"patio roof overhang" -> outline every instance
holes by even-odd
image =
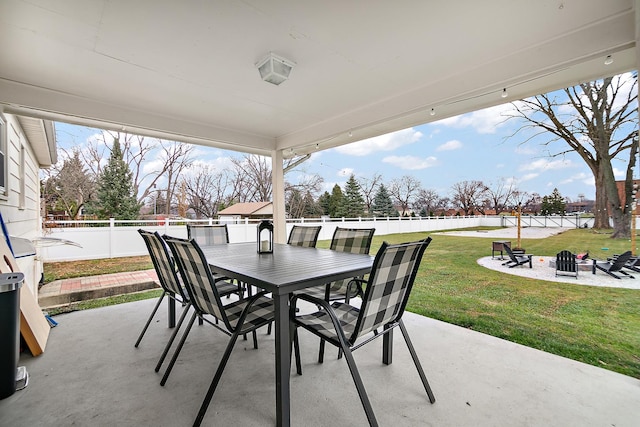
[[[272,1],[252,0],[240,1],[184,2],[69,0],[62,2],[32,2],[5,0],[0,6],[3,53],[0,57],[0,107],[11,113],[118,130],[265,155],[281,149],[285,157],[339,145],[637,68],[637,11],[639,0],[588,0],[419,2],[406,0],[360,4],[346,2]],[[254,64],[271,51],[296,62],[289,80],[278,86],[262,81]],[[612,55],[613,64],[604,65],[606,56]],[[509,95],[506,99],[499,96],[505,87]]]
[[[68,0],[64,2],[5,0],[0,3],[2,54],[0,58],[0,111],[36,118],[60,121],[269,156],[273,163],[274,215],[277,241],[284,241],[284,184],[283,159],[344,144],[639,68],[640,0],[511,0],[439,2],[432,1],[320,2],[295,0],[189,1],[178,2],[87,0]],[[271,51],[295,63],[290,79],[278,86],[262,81],[255,65]],[[604,64],[609,55],[614,62]]]

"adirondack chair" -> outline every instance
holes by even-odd
[[[578,277],[578,265],[576,259],[576,255],[567,250],[564,250],[556,254],[556,270],[555,275],[568,275]]]
[[[627,251],[620,255],[614,259],[609,261],[599,261],[594,259],[592,269],[592,273],[595,274],[598,269],[617,279],[621,279],[621,276],[614,273],[620,273],[626,277],[634,279],[634,277],[623,270],[623,269],[631,257],[632,255],[631,251]]]
[[[636,256],[631,256],[627,262],[625,264],[623,268],[634,271],[635,272],[640,272],[640,257]],[[612,262],[620,256],[621,255],[617,255],[617,254],[610,258],[607,258],[607,260]]]
[[[624,268],[637,272],[640,272],[640,257],[630,257],[630,258],[625,265]]]
[[[518,266],[523,265],[527,263],[529,264],[529,268],[532,268],[532,254],[514,254],[513,250],[511,249],[509,245],[504,244],[503,247],[509,257],[509,260],[502,264],[512,268]]]

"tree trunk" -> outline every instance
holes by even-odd
[[[606,229],[610,228],[609,215],[609,209],[606,196],[607,192],[604,186],[604,179],[601,171],[599,167],[598,170],[594,171],[595,185],[594,227],[592,228],[599,229]]]
[[[613,221],[614,231],[611,238],[630,238],[630,233],[629,210],[623,206],[619,195],[610,159],[609,161],[599,161],[599,171],[597,175],[602,181],[602,187],[605,189],[608,211],[611,216]],[[598,185],[596,180],[596,187]]]

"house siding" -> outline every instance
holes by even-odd
[[[3,118],[6,125],[6,143],[7,175],[6,190],[4,197],[0,198],[0,209],[8,231],[11,236],[19,237],[31,240],[41,235],[40,193],[39,176],[39,166],[32,148],[16,116],[3,113]],[[37,286],[42,273],[42,263],[32,256],[17,258],[17,264],[25,275],[25,285],[29,286],[33,293],[37,296]],[[21,150],[24,156],[23,165],[21,165]]]

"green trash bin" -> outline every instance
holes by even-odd
[[[0,274],[0,348],[3,348],[0,352],[0,400],[12,395],[16,390],[16,386],[17,366],[19,358],[20,332],[20,287],[22,286],[24,279],[23,273],[6,273]]]

